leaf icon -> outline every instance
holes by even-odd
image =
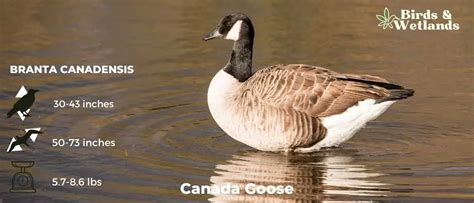
[[[399,20],[399,18],[394,15],[390,15],[390,13],[387,7],[385,7],[383,12],[383,16],[381,15],[376,15],[376,19],[377,18],[379,22],[378,26],[380,27],[380,25],[384,29],[388,28],[393,29],[393,25],[392,24],[395,20]]]

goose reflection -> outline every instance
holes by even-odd
[[[332,199],[331,197],[343,195],[350,199],[351,196],[385,196],[388,191],[388,184],[373,180],[374,177],[378,177],[385,174],[372,172],[363,165],[350,163],[354,160],[350,157],[341,155],[334,155],[325,152],[311,155],[288,155],[260,152],[246,152],[239,155],[235,155],[223,164],[218,164],[215,171],[216,175],[211,176],[210,180],[213,185],[221,186],[230,184],[238,186],[241,190],[240,194],[215,194],[209,200],[214,202],[231,201],[250,201],[267,202],[282,201],[315,200],[319,201]],[[294,188],[293,194],[247,194],[244,188],[248,183],[253,183],[257,185],[274,186],[281,185],[285,186],[290,185]]]

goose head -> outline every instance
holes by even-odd
[[[239,13],[232,13],[222,18],[218,24],[215,30],[210,33],[203,38],[204,42],[212,39],[221,38],[229,40],[237,41],[241,39],[248,39],[253,40],[254,34],[253,26],[249,18],[245,14]]]

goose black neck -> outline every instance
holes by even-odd
[[[233,47],[230,59],[226,66],[225,66],[224,70],[235,78],[240,82],[244,82],[245,81],[252,76],[252,58],[253,44],[254,32],[251,23],[248,24],[244,23],[242,25],[239,39],[235,41]]]

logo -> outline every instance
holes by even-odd
[[[384,11],[383,16],[381,15],[376,15],[376,16],[380,23],[379,22],[378,26],[383,28],[384,30],[388,27],[392,29],[393,27],[392,22],[393,24],[394,20],[399,19],[394,15],[390,15],[388,8],[385,8]]]
[[[376,19],[379,21],[378,26],[383,28],[384,30],[388,28],[393,29],[400,31],[438,31],[454,31],[460,29],[460,24],[455,22],[453,19],[453,16],[450,10],[443,10],[443,12],[439,14],[433,11],[429,10],[421,11],[417,11],[413,9],[401,9],[399,16],[392,15],[387,7],[383,11],[383,15],[376,15]]]

